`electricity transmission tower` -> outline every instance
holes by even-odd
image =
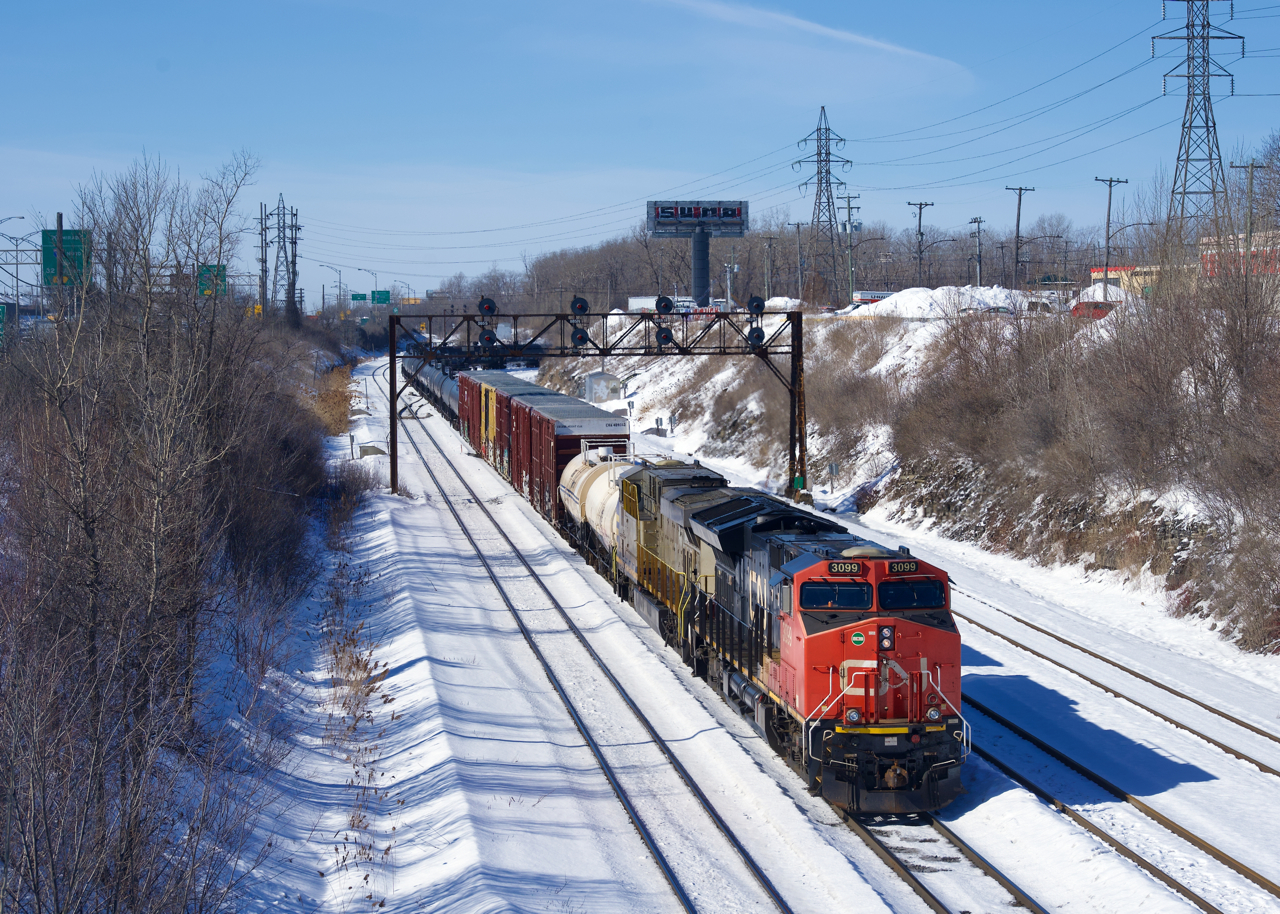
[[[275,230],[275,264],[272,276],[271,302],[274,309],[282,306],[290,284],[289,253],[289,214],[281,194],[274,214]]]
[[[1171,214],[1184,223],[1214,216],[1218,210],[1219,196],[1225,191],[1225,175],[1220,155],[1209,82],[1214,76],[1232,79],[1232,95],[1235,88],[1231,74],[1211,58],[1210,41],[1223,39],[1239,40],[1244,56],[1244,38],[1212,25],[1209,20],[1209,3],[1216,0],[1173,0],[1187,4],[1186,28],[1152,37],[1152,56],[1155,56],[1155,41],[1161,39],[1186,41],[1186,60],[1164,75],[1163,85],[1166,89],[1169,77],[1187,79],[1187,97],[1171,198]],[[1232,18],[1234,14],[1234,0],[1230,0]]]
[[[800,185],[802,191],[812,182],[815,186],[815,201],[811,227],[811,275],[822,277],[827,287],[828,304],[832,301],[837,288],[836,224],[837,220],[831,169],[833,161],[846,171],[853,165],[849,160],[832,153],[833,143],[836,150],[843,147],[846,141],[831,130],[823,105],[817,127],[810,135],[797,144],[802,151],[811,140],[816,145],[813,155],[792,164],[797,169],[806,164],[816,165],[816,175]],[[834,184],[843,190],[845,186],[843,180],[835,179]]]

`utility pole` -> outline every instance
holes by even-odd
[[[1016,289],[1018,284],[1018,274],[1020,259],[1021,238],[1020,233],[1020,222],[1023,193],[1028,192],[1035,192],[1035,187],[1006,187],[1005,189],[1017,192],[1018,198],[1015,228],[1015,254],[1013,280],[1013,284],[1010,288]]]
[[[1108,301],[1109,281],[1109,260],[1111,233],[1110,228],[1111,218],[1112,196],[1114,185],[1121,183],[1128,183],[1128,179],[1102,178],[1095,177],[1095,181],[1108,184],[1108,200],[1105,233],[1104,276],[1104,283],[1103,300],[1104,304]]]
[[[772,271],[772,243],[776,240],[776,236],[765,236],[766,250],[766,265],[765,288],[765,301],[772,299],[771,291]]]
[[[797,255],[797,293],[796,297],[798,301],[803,299],[803,265],[801,249],[801,234],[800,230],[806,223],[796,222],[798,223],[788,223],[796,228]]]
[[[1007,242],[998,242],[996,245],[1000,251],[1001,265],[1001,281],[1005,284],[1005,288],[1009,288],[1005,257],[1005,250],[1007,246]]]
[[[917,281],[917,287],[922,287],[923,242],[924,234],[922,230],[922,217],[923,209],[935,205],[931,202],[922,202],[916,203],[908,202],[908,206],[917,208]]]
[[[297,293],[297,245],[299,238],[300,227],[298,223],[296,209],[291,209],[288,227],[288,276],[286,302],[286,321],[291,328],[298,329],[301,325],[301,316]]]
[[[971,233],[971,237],[976,237],[977,286],[982,287],[983,283],[982,276],[982,247],[981,226],[984,221],[981,217],[975,217],[968,221],[975,226],[975,231]]]
[[[860,211],[860,206],[856,207],[852,206],[852,199],[860,199],[860,195],[844,195],[840,198],[845,201],[846,217],[845,225],[846,229],[845,233],[847,238],[848,282],[849,292],[848,303],[852,302],[854,287],[853,245],[854,223],[852,216],[854,210]]]
[[[1246,195],[1247,199],[1246,228],[1245,273],[1246,278],[1251,274],[1252,238],[1253,230],[1253,181],[1255,168],[1261,168],[1266,170],[1270,167],[1261,165],[1252,159],[1247,165],[1229,165],[1233,169],[1247,169],[1247,186]]]
[[[267,278],[268,274],[267,259],[268,235],[268,217],[265,203],[260,203],[260,252],[259,257],[260,269],[258,306],[264,310],[267,299]]]

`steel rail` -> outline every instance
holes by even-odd
[[[515,621],[525,640],[541,665],[544,672],[576,726],[638,833],[685,911],[697,914],[697,909],[662,852],[603,752],[541,650],[491,566],[416,443],[406,428],[406,436],[432,480],[462,533],[470,545]]]
[[[1188,887],[1143,857],[1073,808],[978,745],[973,745],[971,750],[1010,778],[1054,808],[1151,875],[1186,898],[1208,914],[1224,914],[1221,910]]]
[[[575,636],[692,793],[775,905],[785,914],[791,914],[790,906],[737,837],[667,743],[620,683],[582,632],[476,493],[416,412],[413,417],[446,464],[502,539]],[[585,728],[533,640],[492,569],[478,548],[410,432],[406,421],[405,434],[445,500],[460,527],[473,547],[528,640],[579,727],[589,741]],[[664,866],[664,872],[674,886],[678,885],[675,874]],[[623,803],[640,829],[638,814],[633,811],[628,802]],[[656,847],[647,837],[645,842],[655,854],[655,859],[662,859]],[[622,788],[610,777],[617,793]],[[598,756],[603,767],[605,763],[602,756]]]
[[[1035,631],[1102,662],[1106,663],[1148,684],[1158,688],[1214,714],[1238,726],[1280,744],[1280,736],[1249,723],[1175,688],[1136,671],[1116,661],[1024,619],[971,593],[955,587],[956,591],[994,610]],[[953,610],[953,614],[987,630],[992,631],[976,621]],[[1008,640],[1007,636],[997,633]]]
[[[939,914],[952,914],[951,910],[910,868],[909,864],[903,860],[862,821],[856,816],[844,814],[845,822],[896,874],[903,878],[929,907]],[[919,816],[967,858],[978,870],[1001,886],[1018,904],[1037,914],[1048,914],[1048,912],[995,866],[932,814],[924,813]]]
[[[972,707],[1120,799],[1130,804],[1148,817],[1176,835],[1274,895],[1280,898],[1280,886],[1201,838],[1144,802],[1028,731],[1014,723],[967,694],[962,700]]]
[[[953,615],[997,637],[1034,656],[1069,672],[1090,684],[1157,717],[1166,722],[1199,738],[1232,756],[1257,767],[1265,773],[1280,777],[1280,771],[1225,743],[1198,730],[1192,726],[1152,707],[1122,692],[1114,686],[1108,685],[1087,675],[1074,667],[1047,655],[1013,638],[952,609]],[[1141,678],[1145,678],[1115,662],[1107,661],[1122,671]],[[1092,652],[1059,638],[1064,644],[1096,657]],[[1236,723],[1241,723],[1225,714],[1221,716]],[[1173,689],[1167,689],[1174,694],[1186,698]]]

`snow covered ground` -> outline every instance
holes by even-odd
[[[346,911],[379,904],[402,911],[617,911],[673,909],[670,893],[541,672],[407,447],[402,444],[400,468],[412,498],[379,495],[359,514],[345,561],[361,574],[363,635],[388,673],[362,742],[344,744],[325,735],[333,692],[318,653],[294,675],[299,720],[311,720],[279,785],[284,799],[268,828],[274,856],[255,875],[254,897],[265,910]],[[627,686],[663,715],[689,767],[718,785],[717,804],[749,846],[774,851],[773,876],[800,910],[921,911],[925,908],[706,685],[692,678],[673,653],[482,463],[437,419],[427,419],[443,440],[451,440],[472,484],[540,567],[548,569],[564,601]],[[924,526],[890,519],[887,505],[863,517],[837,515],[860,532],[890,545],[900,544],[949,570],[958,587],[956,609],[996,628],[1017,628],[1006,612],[1076,639],[1273,732],[1280,731],[1280,660],[1240,654],[1196,621],[1168,618],[1157,595],[1112,573],[1085,574],[1076,567],[1041,568],[939,537]],[[966,643],[964,688],[1046,739],[1105,767],[1106,774],[1272,877],[1280,878],[1273,852],[1280,834],[1257,810],[1280,807],[1280,781],[962,622]],[[974,756],[964,768],[966,795],[945,812],[952,827],[1051,911],[1192,911],[1187,903]],[[1067,785],[1095,816],[1132,835],[1151,856],[1190,871],[1226,911],[1280,910],[1277,900],[1150,826],[1094,787]],[[376,361],[355,372],[372,378],[373,409],[352,428],[357,443],[386,447],[388,428]],[[667,438],[644,437],[640,447],[654,453],[689,453],[700,444],[706,429],[690,426]],[[738,483],[757,485],[770,481],[761,467],[703,459]],[[1006,902],[977,888],[967,895],[951,884],[956,909],[989,910]],[[1280,763],[1270,746],[1249,747],[1272,765]],[[1067,652],[1041,635],[1037,650]],[[385,475],[386,456],[362,461]],[[349,453],[348,442],[333,442],[333,458]],[[993,737],[975,714],[978,741]],[[818,494],[837,505],[847,500],[837,492]],[[709,896],[706,910],[733,908]]]

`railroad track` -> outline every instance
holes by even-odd
[[[1280,899],[1280,886],[1097,773],[1081,762],[1072,758],[974,698],[965,695],[963,703],[1019,738],[1030,743],[1046,755],[1075,772],[1116,798],[1126,803],[1155,825]],[[986,748],[975,743],[973,751],[1004,773],[1150,874],[1210,914],[1224,910],[1164,869],[1150,861],[1119,838],[1099,826],[1087,816]]]
[[[1123,692],[1117,687],[1089,676],[1077,668],[1033,648],[1006,633],[993,628],[953,609],[952,613],[958,618],[1046,662],[1070,672],[1092,685],[1133,705],[1243,761],[1251,764],[1268,774],[1280,777],[1280,770],[1229,743],[1209,735],[1187,723]],[[1140,681],[1164,691],[1215,716],[1224,721],[1280,745],[1280,737],[1223,711],[1176,688],[1139,672],[1071,640],[1013,615],[1000,607],[959,588],[953,588],[959,593],[1010,618],[1024,626]]]
[[[1088,767],[1002,715],[968,693],[962,700],[981,714],[1136,810],[1142,817],[1279,899],[1280,886]],[[1084,815],[1012,765],[999,758],[986,747],[974,745],[975,753],[1153,876],[1207,912],[1220,912],[1221,908]],[[1088,675],[1078,668],[1029,645],[1006,632],[994,628],[953,609],[953,614],[959,619],[1047,663],[1067,671],[1091,685],[1202,740],[1272,776],[1280,776],[1280,770],[1230,744],[1128,694],[1115,685]],[[1223,721],[1280,745],[1280,737],[1074,641],[1021,618],[957,586],[955,591],[1054,641],[1211,714]]]
[[[725,868],[727,855],[708,863],[713,851],[704,847],[691,859],[687,849],[676,861],[662,849],[672,838],[656,834],[646,820],[643,807],[658,816],[652,804],[662,788],[657,785],[653,768],[661,761],[650,758],[633,741],[611,733],[605,741],[594,732],[603,723],[582,705],[598,705],[598,694],[582,701],[584,670],[588,665],[597,682],[602,676],[647,735],[648,745],[658,752],[758,886],[762,897],[756,906],[792,914],[788,903],[717,811],[656,728],[606,666],[559,600],[554,596],[420,418],[416,414],[411,417],[435,452],[437,466],[447,467],[454,481],[448,484],[419,445],[410,428],[410,418],[401,418],[404,434],[522,634],[574,722],[608,782],[684,910],[696,913],[698,906],[686,884]],[[519,561],[516,568],[502,568],[488,558],[476,538],[505,543],[505,552]],[[566,633],[577,643],[579,658],[566,661]],[[462,500],[474,518],[465,521],[455,502]],[[718,896],[708,901],[708,908],[721,908],[727,899]],[[554,629],[546,627],[548,609],[560,622]],[[557,670],[568,670],[573,681],[569,683]],[[616,720],[607,725],[616,729]]]
[[[1009,895],[1006,905],[1020,906],[1038,914],[1046,914],[1045,910],[1023,890],[935,816],[923,814],[912,817],[907,824],[895,819],[845,816],[846,823],[871,849],[881,860],[911,887],[927,906],[937,914],[957,914],[957,910],[971,910],[946,902],[947,887],[930,876],[937,863],[951,865],[960,862],[960,857],[946,856],[935,847],[924,851],[908,851],[907,847],[924,847],[936,841],[935,833],[947,842],[981,874],[998,884]],[[926,837],[918,833],[926,830],[930,833]],[[895,841],[903,843],[903,847],[896,846]]]

